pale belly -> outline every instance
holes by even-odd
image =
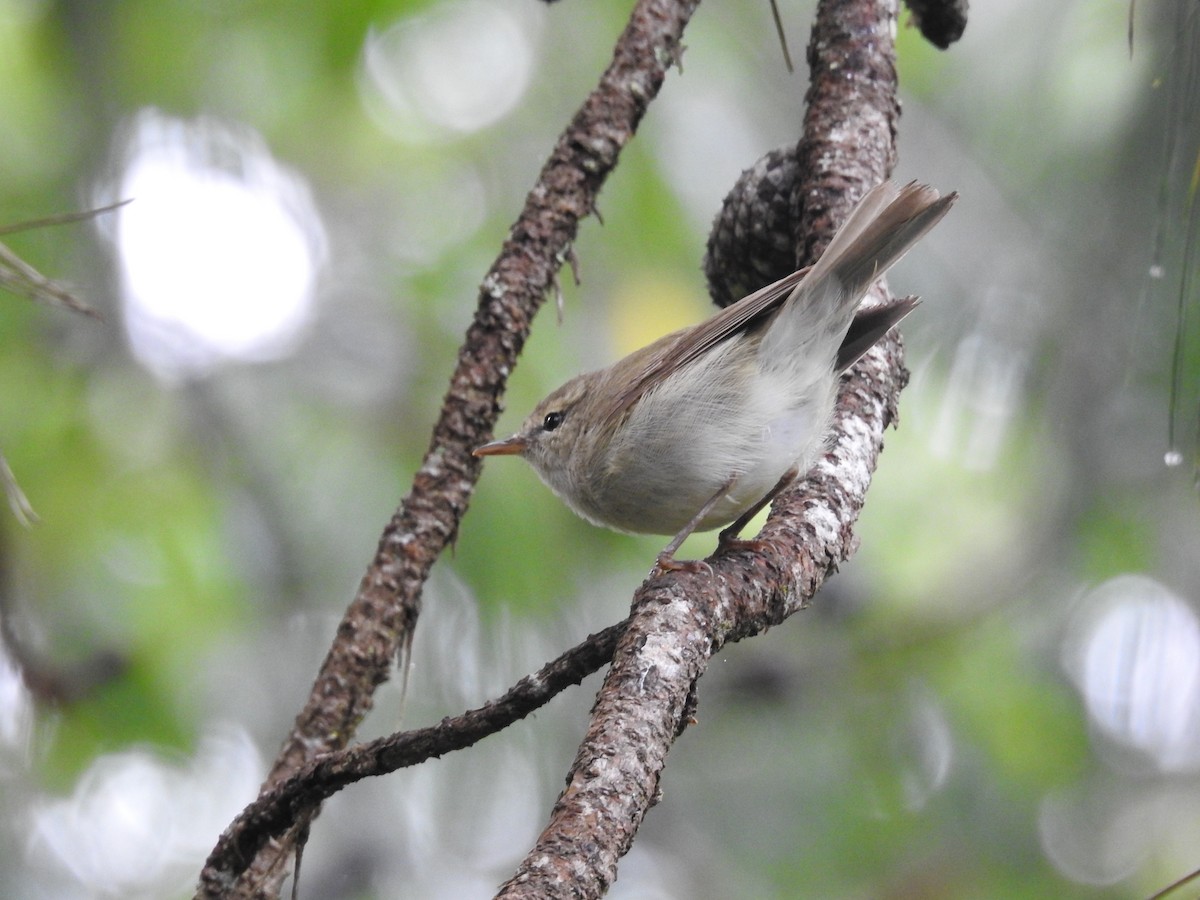
[[[643,434],[637,450],[613,455],[603,479],[597,479],[574,507],[582,516],[601,525],[629,532],[675,535],[719,492],[723,494],[696,529],[702,531],[727,525],[770,492],[789,469],[797,466],[802,473],[810,466],[822,447],[828,410],[805,408],[764,424],[731,430],[728,422],[713,418],[692,423],[683,440],[676,435],[655,436]]]

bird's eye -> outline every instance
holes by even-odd
[[[543,429],[548,432],[556,430],[562,423],[564,419],[564,414],[558,411],[554,411],[546,415],[543,421]]]

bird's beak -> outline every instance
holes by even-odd
[[[506,439],[492,441],[474,449],[473,455],[477,457],[500,455],[518,455],[524,452],[527,446],[526,440],[520,435],[514,435]]]

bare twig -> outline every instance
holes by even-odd
[[[21,258],[4,244],[0,242],[0,287],[34,301],[71,310],[98,319],[102,318],[96,311],[77,296],[66,286],[43,275]],[[0,235],[63,224],[73,223],[88,220],[114,210],[131,201],[127,200],[99,208],[51,216],[4,226],[0,226]]]
[[[90,220],[102,215],[116,210],[132,202],[133,197],[107,205],[87,210],[57,214],[7,225],[0,226],[0,235],[16,233],[36,229],[64,224],[71,224]]]
[[[447,718],[435,726],[394,734],[323,756],[261,795],[226,830],[208,860],[205,869],[235,875],[244,868],[264,844],[288,831],[298,814],[315,806],[349,784],[366,778],[386,774],[469,746],[530,714],[566,688],[575,685],[609,661],[625,621],[592,636],[534,673],[523,678],[501,697],[454,718]]]
[[[787,42],[786,35],[778,7],[777,0],[770,0],[770,7],[774,24],[775,26],[786,68],[789,73],[794,73],[794,68]]]
[[[1147,900],[1164,900],[1170,893],[1195,881],[1200,878],[1200,869],[1196,869],[1183,876],[1164,887],[1158,890],[1147,898]]]
[[[4,455],[0,452],[0,482],[9,506],[12,513],[20,524],[28,528],[38,521],[38,517],[28,499],[20,487]]]

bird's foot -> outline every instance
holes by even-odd
[[[682,571],[694,574],[704,574],[711,577],[713,573],[711,566],[706,562],[701,560],[676,560],[671,552],[664,551],[658,555],[655,565],[651,571],[651,577],[673,571]]]

